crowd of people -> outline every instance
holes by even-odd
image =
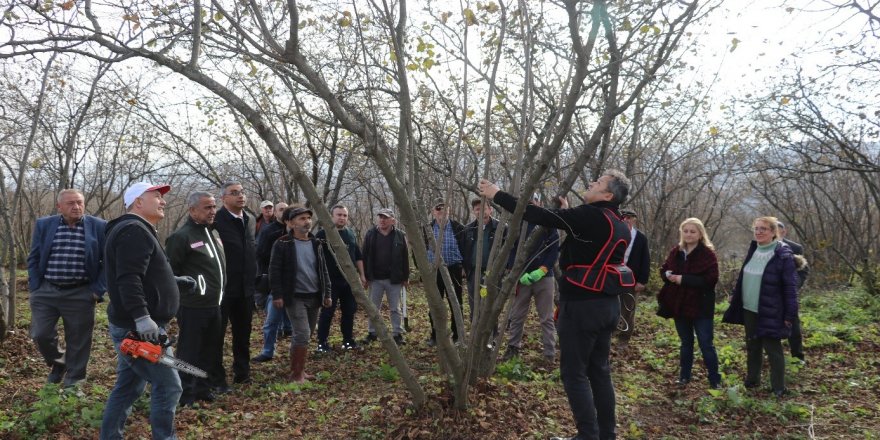
[[[290,337],[287,379],[300,383],[314,378],[306,370],[309,354],[333,352],[329,337],[336,309],[340,309],[341,350],[353,350],[378,339],[372,321],[364,338],[357,341],[353,330],[358,303],[344,273],[354,273],[377,309],[387,300],[393,341],[402,346],[409,328],[405,298],[410,276],[409,238],[397,225],[393,208],[381,208],[360,246],[345,205],[331,207],[332,223],[348,252],[336,254],[327,243],[327,230],[315,232],[312,208],[262,200],[258,217],[247,210],[247,194],[239,181],[222,184],[218,201],[211,192],[196,191],[186,195],[187,219],[161,244],[156,227],[165,216],[165,196],[172,187],[141,182],[131,185],[123,194],[125,214],[109,222],[86,214],[83,193],[67,188],[57,195],[57,214],[36,220],[28,264],[31,314],[31,336],[49,368],[48,381],[72,388],[85,379],[95,321],[95,305],[108,296],[109,333],[118,356],[116,382],[105,405],[100,438],[121,439],[133,404],[150,382],[150,421],[153,438],[175,438],[174,419],[177,407],[212,401],[231,390],[222,356],[227,327],[231,327],[232,385],[251,383],[251,364],[273,360],[278,338]],[[617,170],[607,170],[583,193],[584,204],[569,208],[566,198],[559,198],[560,208],[545,208],[537,194],[530,198],[523,217],[524,236],[539,234],[518,279],[504,330],[507,345],[501,360],[519,356],[531,301],[535,303],[545,363],[554,365],[558,352],[561,377],[578,432],[572,439],[615,438],[615,393],[609,360],[615,332],[619,349],[625,349],[634,331],[638,296],[646,290],[651,269],[647,237],[638,229],[636,212],[621,208],[631,190],[628,178]],[[764,351],[770,360],[770,383],[774,395],[785,395],[785,365],[781,340],[788,337],[793,357],[804,360],[798,313],[798,292],[808,274],[802,246],[785,238],[785,226],[774,217],[758,217],[753,224],[754,236],[722,321],[745,325],[747,368],[744,387],[759,387]],[[658,315],[673,319],[680,340],[678,385],[691,383],[695,338],[700,349],[711,389],[723,386],[713,337],[718,261],[706,227],[699,218],[687,218],[679,226],[679,239],[659,268]],[[480,293],[494,240],[506,236],[493,214],[493,205],[513,213],[518,199],[485,180],[479,183],[480,197],[470,202],[474,220],[466,226],[450,218],[446,200],[436,198],[430,207],[433,218],[423,234],[430,262],[447,270],[437,270],[437,286],[451,308],[451,340],[458,343],[465,283],[472,321],[482,305]],[[177,326],[177,358],[207,373],[204,378],[128,355],[120,345],[131,335],[148,342],[163,343],[173,319]],[[265,310],[262,332],[263,348],[253,359],[249,354],[254,310]],[[58,320],[63,320],[66,350],[61,348],[57,331]],[[429,346],[435,346],[439,334],[432,316]],[[518,239],[506,265],[511,269],[519,243]],[[495,328],[492,341],[498,341],[499,328]]]

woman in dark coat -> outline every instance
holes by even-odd
[[[785,364],[781,340],[789,336],[792,323],[798,314],[796,265],[790,248],[777,239],[777,219],[773,217],[758,217],[753,224],[754,237],[741,270],[723,322],[745,325],[747,356],[747,372],[744,385],[749,389],[759,386],[763,358],[762,351],[767,353],[770,365],[771,384],[773,392],[777,397],[782,397],[785,392],[784,378]]]
[[[680,369],[678,383],[683,386],[690,382],[694,355],[694,336],[696,336],[708,374],[710,388],[718,388],[722,380],[718,370],[718,358],[713,342],[714,289],[718,279],[718,265],[714,247],[709,238],[702,222],[696,218],[689,218],[680,223],[680,243],[672,248],[660,270],[660,274],[664,284],[658,296],[658,312],[661,316],[674,318],[675,326],[681,342],[680,349]]]

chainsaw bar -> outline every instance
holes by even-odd
[[[159,362],[171,368],[202,378],[207,378],[207,373],[201,369],[194,366],[186,362],[167,355],[164,355],[159,358]]]

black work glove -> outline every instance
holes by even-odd
[[[192,292],[195,288],[197,284],[195,279],[190,276],[175,276],[175,280],[177,284],[178,288],[181,293],[187,293]]]

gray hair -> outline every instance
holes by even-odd
[[[214,198],[214,195],[209,192],[205,191],[195,191],[190,193],[187,197],[186,202],[188,208],[194,208],[198,206],[202,198],[211,197],[209,198]]]
[[[238,181],[234,180],[229,180],[224,182],[223,182],[220,187],[221,192],[221,196],[226,194],[226,191],[229,187],[242,184]]]
[[[607,169],[602,175],[611,177],[612,179],[608,180],[607,187],[608,192],[612,193],[613,198],[610,202],[617,204],[621,204],[626,201],[631,187],[631,181],[627,178],[623,172],[615,169]]]
[[[83,197],[83,193],[79,190],[75,189],[64,189],[59,192],[57,196],[56,203],[61,203],[62,198],[66,195],[69,194],[77,194]]]

